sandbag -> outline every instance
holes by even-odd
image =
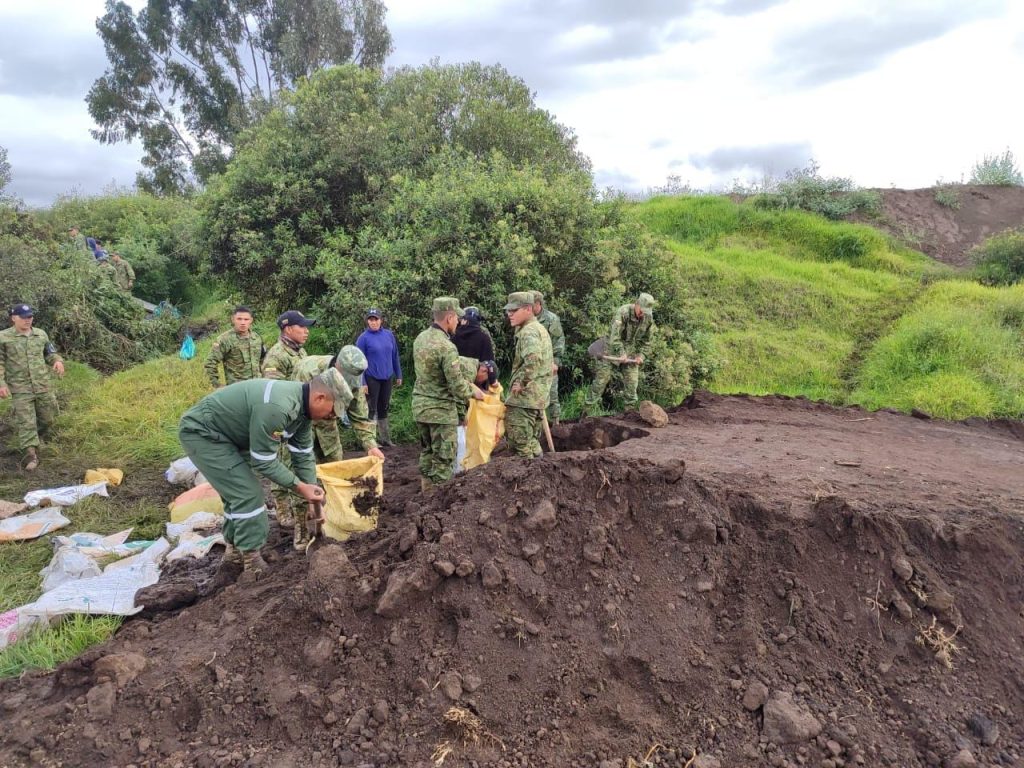
[[[462,463],[462,469],[467,470],[488,462],[495,447],[504,434],[505,428],[505,407],[500,398],[501,389],[499,384],[494,392],[485,394],[483,400],[471,400],[466,419],[466,453]]]
[[[353,533],[376,529],[380,509],[380,501],[383,490],[383,461],[376,457],[369,456],[361,458],[327,463],[317,466],[317,476],[323,486],[326,496],[324,506],[325,522],[322,530],[326,536],[344,541]]]
[[[199,512],[207,512],[223,516],[223,502],[210,483],[203,483],[179,495],[169,504],[170,514],[170,522],[179,523]]]

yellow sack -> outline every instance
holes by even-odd
[[[317,476],[324,488],[326,496],[324,511],[326,520],[323,526],[324,534],[332,538],[344,541],[353,533],[376,529],[380,507],[380,502],[383,491],[383,461],[376,457],[368,456],[361,458],[321,464],[317,466]]]
[[[89,470],[85,473],[84,484],[93,484],[106,481],[110,486],[118,486],[122,483],[124,474],[122,470],[111,468],[98,468],[100,469]]]
[[[505,432],[505,406],[501,400],[501,385],[497,384],[492,392],[486,393],[483,400],[471,399],[466,418],[466,454],[462,462],[462,469],[467,470],[488,462],[495,447]]]
[[[184,521],[197,512],[208,512],[218,515],[224,515],[223,503],[216,491],[209,483],[203,483],[179,495],[169,505],[171,522],[178,523]]]

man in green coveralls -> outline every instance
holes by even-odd
[[[542,422],[542,414],[548,403],[553,367],[552,345],[548,332],[534,317],[534,296],[532,292],[515,292],[509,295],[504,310],[515,331],[516,342],[508,396],[505,401],[506,409],[505,422],[506,438],[510,451],[515,455],[531,458],[541,456],[542,450],[539,440]]]
[[[472,397],[482,401],[484,393],[464,377],[458,351],[450,339],[464,313],[455,297],[437,297],[432,302],[432,325],[417,336],[413,346],[413,355],[416,378],[412,398],[412,413],[420,432],[421,452],[419,462],[422,490],[428,491],[452,477],[457,450],[457,427],[459,420],[459,403]]]
[[[653,312],[656,302],[650,294],[641,293],[635,302],[621,306],[616,310],[610,325],[605,356],[596,362],[594,379],[586,397],[582,415],[591,415],[599,406],[603,394],[616,368],[621,371],[625,404],[627,410],[635,408],[638,400],[639,369],[646,357],[656,327],[653,320]],[[603,358],[617,358],[613,362]]]
[[[258,574],[267,568],[259,550],[267,540],[268,515],[258,474],[297,494],[307,501],[322,501],[325,493],[316,483],[311,424],[313,420],[339,415],[347,385],[338,370],[330,369],[307,383],[258,379],[232,384],[207,395],[183,415],[179,428],[179,439],[189,457],[218,493],[224,504],[223,534],[228,546],[225,555],[226,570],[241,568]],[[281,447],[292,455],[292,468],[287,466],[278,458]]]
[[[9,309],[9,317],[12,327],[0,331],[0,399],[12,398],[12,408],[15,424],[15,447],[25,452],[24,467],[27,471],[35,470],[39,463],[37,448],[40,444],[39,431],[45,432],[56,417],[58,410],[56,398],[51,388],[51,371],[61,377],[65,374],[62,359],[44,331],[33,327],[34,311],[28,304],[18,304]]]
[[[360,378],[368,364],[363,352],[355,345],[345,345],[336,356],[324,355],[307,356],[299,362],[294,375],[295,381],[308,382],[332,367],[341,374],[344,386],[335,405],[336,414],[347,414],[349,422],[366,454],[385,461],[385,455],[380,449],[376,440],[376,423],[369,418],[369,410],[366,397],[362,390]],[[315,454],[319,452],[325,461],[341,461],[343,454],[337,418],[332,413],[326,420],[315,420],[312,424]],[[294,546],[296,550],[305,549],[307,531],[303,514],[294,514]]]
[[[266,354],[263,363],[262,374],[264,378],[275,380],[294,380],[294,375],[300,361],[307,356],[303,345],[309,337],[309,328],[317,322],[312,318],[306,318],[300,311],[290,310],[281,314],[277,320],[280,331],[279,339]],[[275,487],[272,491],[279,523],[284,526],[293,525],[292,495],[288,493],[287,489]],[[290,463],[290,454],[282,448],[281,459],[287,467]]]
[[[261,377],[261,366],[266,350],[262,339],[259,334],[252,330],[253,316],[252,312],[247,306],[237,306],[231,317],[233,329],[218,336],[203,366],[213,388],[221,387],[219,367],[223,367],[225,385]]]
[[[546,307],[543,293],[539,291],[533,291],[534,316],[548,332],[551,341],[553,361],[553,370],[551,386],[547,406],[547,416],[551,425],[557,425],[560,420],[560,407],[558,387],[558,372],[566,347],[565,337],[559,316],[551,311]]]

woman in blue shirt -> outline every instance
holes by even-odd
[[[383,327],[381,310],[372,307],[365,314],[367,329],[357,338],[356,345],[366,355],[368,366],[364,375],[368,398],[369,418],[376,419],[378,442],[384,446],[394,446],[389,433],[388,415],[392,388],[392,377],[396,386],[402,386],[402,377],[397,340],[391,330]]]

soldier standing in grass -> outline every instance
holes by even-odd
[[[12,409],[15,422],[15,446],[25,452],[24,467],[27,471],[35,470],[39,463],[40,430],[45,434],[59,412],[56,398],[51,388],[51,371],[61,378],[64,374],[64,363],[44,331],[33,327],[34,311],[28,304],[17,304],[8,311],[12,326],[0,332],[0,399],[13,398]]]
[[[534,292],[515,292],[509,295],[504,310],[515,332],[516,342],[505,416],[506,440],[513,455],[531,458],[541,456],[542,450],[539,440],[542,423],[542,414],[548,404],[553,368],[552,344],[548,332],[534,317]]]
[[[290,310],[283,313],[276,319],[281,333],[278,342],[272,346],[264,358],[262,372],[263,378],[275,380],[293,380],[299,363],[306,357],[304,345],[309,335],[309,328],[315,324],[316,320],[312,318],[306,318],[300,311]],[[295,519],[292,505],[293,497],[286,488],[274,487],[273,494],[279,523],[286,526],[294,524]],[[286,466],[290,465],[290,454],[282,448],[281,460]]]
[[[361,385],[361,379],[368,365],[366,357],[360,349],[353,345],[345,345],[336,356],[324,355],[307,356],[299,362],[294,377],[298,382],[309,382],[329,369],[335,369],[341,375],[344,385],[335,404],[335,414],[347,414],[348,420],[362,447],[368,455],[384,460],[385,456],[379,447],[376,438],[376,422],[369,417],[369,408],[366,396]],[[313,421],[314,447],[325,461],[341,461],[343,456],[337,417],[333,414],[326,419]],[[297,515],[294,524],[294,548],[303,550],[307,542],[303,515]]]
[[[539,291],[533,291],[534,315],[538,321],[548,332],[551,342],[553,361],[552,372],[552,379],[547,406],[547,416],[551,425],[557,425],[560,420],[560,407],[558,387],[559,383],[558,372],[566,346],[565,337],[559,316],[549,310],[545,305],[544,294]]]
[[[232,314],[231,319],[233,329],[220,335],[215,342],[204,364],[204,368],[213,388],[221,387],[219,367],[223,367],[225,385],[261,377],[261,364],[266,353],[262,338],[252,329],[253,317],[252,310],[245,306],[237,306]]]
[[[124,292],[131,293],[135,279],[135,273],[129,262],[125,260],[119,253],[113,252],[111,255],[114,269],[113,278],[116,285]]]
[[[235,383],[209,394],[184,414],[179,425],[179,439],[189,457],[218,493],[224,504],[223,536],[228,544],[221,570],[214,581],[216,585],[225,585],[241,568],[258,576],[267,566],[260,553],[268,534],[267,508],[258,474],[308,501],[322,501],[325,493],[316,483],[311,421],[340,415],[347,386],[338,370],[330,369],[306,383],[257,379]],[[280,451],[288,451],[292,458],[290,467],[280,460]]]
[[[656,303],[651,294],[641,293],[635,302],[621,306],[616,310],[610,325],[605,355],[596,363],[594,379],[585,400],[583,415],[591,415],[599,408],[602,396],[616,368],[621,371],[626,410],[635,408],[638,401],[637,393],[640,367],[644,361],[656,328],[653,319],[653,309]],[[612,361],[604,358],[617,358]]]
[[[460,403],[473,398],[483,400],[483,392],[464,378],[458,351],[450,339],[464,313],[455,297],[437,297],[432,302],[432,325],[417,336],[413,346],[413,354],[416,379],[412,397],[412,412],[420,433],[421,452],[419,462],[422,491],[428,491],[452,477],[457,450],[457,429]]]

